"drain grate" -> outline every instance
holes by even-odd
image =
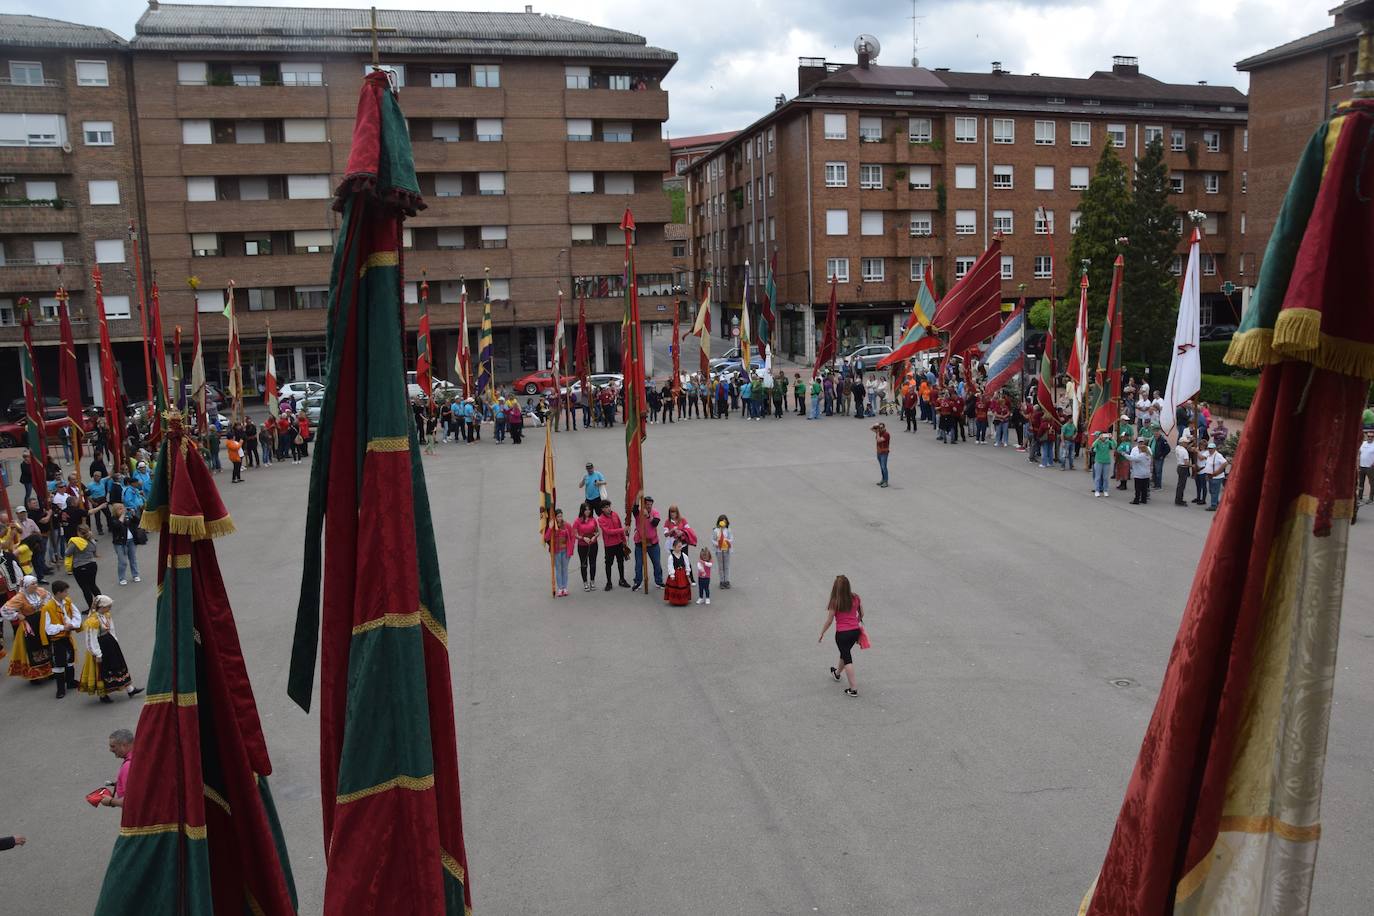
[[[1129,688],[1139,686],[1138,682],[1134,679],[1130,678],[1121,677],[1119,678],[1112,678],[1108,679],[1111,685],[1118,688]]]

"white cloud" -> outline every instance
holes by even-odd
[[[1013,72],[1082,77],[1109,67],[1114,53],[1138,56],[1143,72],[1167,82],[1207,82],[1247,88],[1246,76],[1233,70],[1234,61],[1331,25],[1325,4],[1294,3],[1289,0],[1216,0],[1212,2],[1103,0],[1091,3],[1068,0],[918,0],[919,53],[923,66],[983,71],[996,59]],[[667,127],[675,137],[742,127],[771,110],[775,94],[795,95],[797,57],[818,55],[839,62],[853,61],[852,41],[861,32],[873,32],[883,44],[881,64],[906,65],[911,57],[911,6],[908,0],[861,0],[853,4],[826,3],[821,0],[672,0],[628,4],[620,0],[534,0],[534,8],[644,35],[650,44],[676,51],[680,59],[667,80],[672,118]],[[146,4],[137,0],[50,0],[17,0],[11,10],[103,26],[129,38]],[[522,10],[525,0],[478,0],[462,6],[496,10]],[[443,7],[433,0],[376,0],[379,7],[406,8]],[[302,0],[284,6],[339,6],[326,0]]]

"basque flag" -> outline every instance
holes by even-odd
[[[1020,304],[1014,309],[983,353],[983,360],[989,377],[984,389],[989,392],[995,392],[1018,374],[1022,369],[1024,361],[1023,338],[1025,314],[1024,304]]]

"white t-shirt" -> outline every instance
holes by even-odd
[[[1180,443],[1174,447],[1174,454],[1178,466],[1183,467],[1191,466],[1192,457],[1186,445]]]
[[[1201,473],[1209,475],[1212,479],[1219,480],[1225,479],[1226,475],[1227,460],[1218,450],[1204,456],[1201,467]]]
[[[1359,463],[1361,468],[1369,468],[1374,467],[1374,441],[1370,441],[1366,440],[1361,442],[1359,452]]]

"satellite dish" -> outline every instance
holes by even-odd
[[[870,60],[876,60],[881,50],[881,46],[877,38],[871,34],[867,33],[862,33],[855,39],[853,47],[856,55],[867,54]]]

